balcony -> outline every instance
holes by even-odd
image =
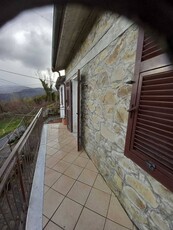
[[[62,229],[69,230],[112,230],[116,229],[121,230],[134,230],[135,228],[117,199],[106,184],[99,172],[87,155],[85,151],[76,151],[76,137],[71,133],[67,131],[66,126],[60,123],[46,124],[42,131],[42,136],[38,156],[35,152],[35,157],[24,157],[28,151],[31,152],[29,148],[31,141],[31,136],[34,141],[40,136],[40,123],[38,117],[35,120],[36,129],[30,127],[30,131],[27,136],[23,137],[17,150],[17,154],[13,154],[6,165],[6,173],[0,175],[8,175],[1,178],[2,183],[0,188],[1,194],[1,202],[0,211],[1,229],[16,229],[37,230],[41,229],[50,230],[58,230]],[[33,135],[33,130],[37,130],[37,135]],[[35,151],[39,147],[35,144]],[[33,171],[35,167],[35,172],[33,177]],[[37,158],[36,167],[34,166]]]

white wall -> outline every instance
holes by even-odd
[[[60,118],[64,118],[65,116],[65,90],[64,85],[61,85],[59,89],[60,101]]]
[[[77,133],[77,86],[78,88],[77,75],[72,81],[72,96],[73,94],[72,98],[73,114],[73,132],[76,133]]]

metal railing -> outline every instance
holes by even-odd
[[[0,169],[0,229],[5,229],[14,230],[24,229],[26,217],[32,184],[33,176],[34,174],[40,140],[41,132],[43,124],[42,114],[42,110],[41,108],[29,126],[8,157]]]

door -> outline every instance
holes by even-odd
[[[79,152],[82,148],[82,137],[81,122],[81,87],[82,89],[81,79],[80,70],[78,70],[78,74],[77,78],[78,82],[77,99],[78,97],[77,104],[77,117],[78,115],[77,120],[77,146]]]
[[[66,82],[66,110],[67,126],[68,130],[71,132],[73,131],[72,118],[72,83],[73,82],[70,81]]]

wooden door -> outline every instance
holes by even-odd
[[[79,152],[82,148],[82,137],[81,122],[81,87],[82,87],[81,83],[81,79],[80,70],[78,70],[78,78],[77,76],[78,84],[77,100],[77,147]]]
[[[71,132],[73,131],[72,118],[72,83],[73,82],[70,81],[66,82],[66,110],[67,126],[68,130]]]

